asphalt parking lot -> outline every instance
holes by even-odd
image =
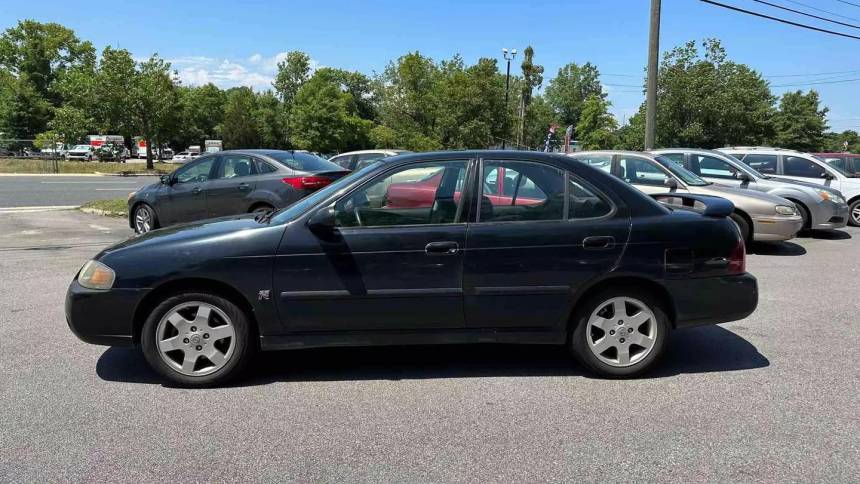
[[[76,270],[103,247],[131,235],[125,221],[66,211],[0,213],[0,404],[0,482],[60,481],[223,480],[282,481],[636,481],[860,481],[860,371],[856,359],[860,330],[860,262],[860,230],[855,228],[754,247],[747,269],[759,278],[761,294],[758,312],[740,322],[675,332],[668,353],[656,371],[638,380],[614,381],[591,378],[559,348],[503,346],[332,349],[274,353],[260,356],[246,379],[227,389],[187,390],[164,386],[133,349],[90,346],[79,341],[67,329],[63,313],[65,289]]]

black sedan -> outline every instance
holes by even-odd
[[[339,166],[306,152],[273,150],[236,150],[204,155],[186,164],[170,175],[163,175],[159,183],[147,186],[129,195],[129,225],[138,233],[144,233],[159,227],[209,218],[253,212],[263,213],[287,206],[348,173]]]
[[[568,345],[576,358],[597,374],[615,377],[633,376],[651,367],[664,349],[670,329],[737,320],[750,315],[757,305],[757,282],[745,269],[745,246],[729,216],[734,206],[727,199],[672,194],[673,205],[663,204],[599,170],[563,156],[528,152],[474,151],[411,154],[389,158],[347,175],[287,208],[264,216],[235,216],[154,231],[106,249],[79,271],[66,294],[66,313],[69,326],[80,339],[93,344],[139,346],[151,366],[169,380],[188,386],[218,385],[238,374],[254,351],[328,346],[451,343],[512,343]]]

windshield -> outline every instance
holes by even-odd
[[[271,217],[272,221],[276,224],[289,222],[295,219],[326,198],[339,190],[367,172],[377,167],[380,162],[376,162],[361,169],[354,171],[293,204],[277,211]]]
[[[823,158],[816,155],[810,155],[815,159],[819,161],[829,168],[845,177],[852,178],[856,177],[855,175],[834,164],[828,163]]]
[[[678,163],[671,159],[663,156],[658,155],[654,157],[654,159],[673,174],[682,180],[686,184],[690,186],[703,186],[710,185],[710,183],[701,178]]]
[[[73,150],[78,151],[88,150],[90,149],[90,145],[76,145],[73,149]]]

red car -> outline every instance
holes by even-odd
[[[546,200],[545,195],[529,180],[525,178],[518,178],[519,174],[511,170],[506,174],[505,168],[498,167],[485,174],[485,184],[484,193],[493,206],[532,206],[540,204]],[[424,208],[432,206],[443,176],[443,169],[417,181],[392,183],[386,190],[385,201],[385,208]],[[459,202],[461,191],[462,180],[458,180],[458,185],[454,192],[454,201]]]
[[[856,175],[860,175],[860,154],[856,154],[844,152],[832,153],[824,152],[822,153],[812,153],[816,156],[822,159],[832,166],[839,168],[850,174]]]

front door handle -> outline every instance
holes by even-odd
[[[192,189],[191,192],[194,195],[196,195],[202,192],[201,188],[197,187],[196,187]]]
[[[237,188],[241,191],[245,191],[249,190],[250,186],[246,183],[240,183]]]
[[[459,247],[458,243],[449,241],[443,242],[434,242],[428,243],[425,247],[425,253],[429,255],[453,255],[459,252]]]
[[[595,250],[608,249],[613,247],[615,242],[614,237],[610,236],[590,236],[583,239],[582,244],[584,249],[591,250]]]

